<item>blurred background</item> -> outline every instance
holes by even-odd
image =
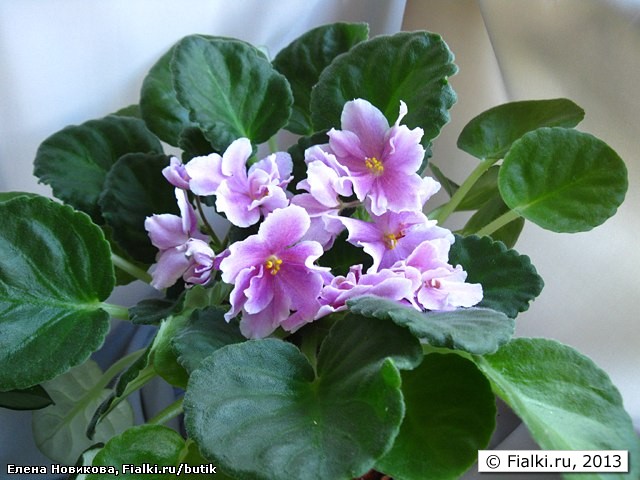
[[[440,33],[455,54],[460,73],[450,79],[459,99],[451,111],[451,121],[434,144],[433,161],[450,177],[460,183],[478,161],[455,147],[459,132],[471,118],[494,105],[514,100],[568,97],[586,110],[586,118],[579,128],[605,140],[625,161],[629,171],[629,192],[617,215],[591,232],[568,235],[554,234],[527,223],[516,249],[530,257],[547,284],[541,295],[517,321],[517,335],[556,338],[589,356],[609,374],[622,393],[626,408],[640,431],[640,324],[636,301],[640,296],[640,249],[636,246],[640,228],[640,0],[533,0],[526,2],[503,0],[246,0],[231,2],[215,0],[111,0],[100,2],[77,0],[0,0],[0,191],[17,190],[51,194],[32,174],[32,163],[40,141],[65,126],[100,117],[137,102],[143,77],[160,55],[185,34],[200,33],[237,37],[266,48],[272,56],[302,33],[315,26],[336,21],[364,21],[370,23],[371,35],[422,29]],[[0,463],[38,464],[44,462],[30,440],[30,414],[0,410]],[[525,429],[506,411],[496,438],[499,448],[531,448]],[[137,348],[148,340],[150,333],[119,326],[118,335],[111,335],[112,353]],[[141,292],[118,292],[120,303],[134,303]],[[138,401],[152,404],[172,391],[157,391]],[[108,351],[101,360],[109,362]]]

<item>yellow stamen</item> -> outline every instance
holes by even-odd
[[[389,233],[384,235],[384,241],[387,248],[391,250],[395,249],[398,243],[398,240],[404,237],[404,233],[403,232],[400,232],[396,233]]]
[[[274,255],[272,255],[268,257],[268,258],[265,262],[265,267],[270,271],[271,275],[276,275],[279,271],[283,262],[282,260],[278,258]]]
[[[365,159],[365,165],[373,174],[377,176],[382,174],[384,170],[384,166],[380,160],[379,160],[375,157],[368,157],[366,158]]]

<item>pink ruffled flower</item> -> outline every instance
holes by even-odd
[[[460,265],[454,267],[448,263],[448,254],[451,244],[445,239],[436,239],[422,242],[405,260],[397,263],[391,269],[402,274],[419,285],[416,294],[416,299],[419,306],[425,310],[448,311],[461,307],[472,307],[481,301],[483,297],[483,290],[480,284],[465,283],[467,275]]]
[[[215,255],[208,244],[208,237],[198,230],[195,212],[186,197],[186,192],[176,188],[175,193],[181,216],[169,214],[154,215],[145,219],[145,227],[152,243],[159,251],[156,257],[156,263],[151,268],[150,272],[152,276],[151,285],[158,289],[163,289],[173,285],[181,276],[188,283],[206,284],[210,278],[212,268]]]
[[[378,216],[372,214],[372,223],[347,217],[340,217],[341,222],[345,225],[349,233],[347,241],[363,248],[372,258],[374,262],[368,272],[375,272],[380,269],[389,268],[397,262],[406,259],[423,241],[439,238],[445,238],[449,243],[453,243],[454,238],[450,231],[437,226],[435,221],[430,221],[421,211],[404,211],[399,213],[393,212],[388,212]]]
[[[171,157],[170,161],[170,165],[162,170],[163,175],[173,186],[183,190],[189,190],[189,183],[191,179],[182,161],[175,157]]]
[[[332,246],[335,238],[345,229],[338,217],[342,204],[339,196],[348,197],[353,194],[353,188],[348,177],[349,172],[346,168],[338,163],[334,155],[326,151],[320,146],[313,146],[305,151],[305,161],[307,165],[307,177],[298,183],[297,188],[309,192],[293,196],[290,202],[306,209],[311,219],[311,226],[304,238],[318,241],[326,251]]]
[[[417,173],[426,153],[420,143],[424,131],[418,127],[412,130],[399,123],[408,111],[405,102],[400,102],[400,112],[395,124],[391,128],[383,113],[366,100],[356,99],[345,104],[341,118],[341,130],[332,129],[328,132],[330,149],[340,163],[348,169],[355,194],[360,201],[367,200],[370,210],[376,215],[381,215],[387,211],[420,210],[433,187],[433,179],[420,177]]]
[[[292,177],[292,161],[289,154],[282,152],[274,153],[254,164],[247,170],[247,162],[252,154],[252,147],[249,139],[241,138],[233,142],[224,153],[222,157],[216,154],[192,159],[185,167],[191,179],[189,183],[191,191],[198,195],[216,195],[216,208],[218,212],[223,212],[231,223],[240,227],[247,227],[256,223],[275,209],[286,207],[290,203],[285,190]]]
[[[240,329],[247,338],[263,338],[279,327],[291,332],[313,320],[319,307],[318,298],[322,288],[327,269],[312,264],[323,254],[322,246],[316,241],[300,241],[310,225],[310,217],[304,209],[294,204],[285,208],[276,210],[269,215],[260,226],[258,233],[229,246],[229,255],[220,262],[223,282],[235,285],[230,295],[231,309],[224,317],[228,320],[241,313]]]
[[[345,310],[347,300],[364,295],[373,295],[399,302],[413,304],[415,288],[414,282],[400,273],[396,273],[389,269],[374,273],[362,274],[362,265],[356,265],[351,267],[347,275],[334,277],[330,283],[323,288],[320,298],[321,306],[317,314],[317,318],[339,311]]]

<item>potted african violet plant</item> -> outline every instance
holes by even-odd
[[[446,176],[446,165],[431,153],[431,143],[446,123],[456,96],[447,79],[457,72],[452,53],[439,35],[423,31],[368,38],[368,25],[342,23],[319,27],[301,36],[271,59],[255,47],[240,40],[202,35],[184,37],[157,61],[144,80],[139,104],[79,125],[68,126],[43,141],[35,158],[35,174],[52,189],[58,201],[18,191],[0,196],[0,406],[34,410],[34,433],[41,450],[56,462],[57,473],[92,479],[156,474],[160,479],[188,473],[238,479],[350,479],[378,472],[397,479],[456,479],[472,466],[495,429],[496,395],[516,411],[542,449],[639,451],[638,439],[616,389],[602,369],[571,347],[542,338],[512,338],[516,318],[542,290],[543,282],[528,257],[513,249],[526,219],[555,232],[588,231],[613,215],[625,196],[627,179],[624,161],[600,139],[575,129],[585,112],[567,98],[503,104],[476,116],[462,131],[457,146],[478,158],[478,165],[459,186]],[[103,344],[112,317],[159,327],[149,347],[122,358],[103,374],[88,357]],[[158,376],[179,389],[175,402],[143,425],[134,426],[126,397]],[[129,308],[106,301],[115,285],[127,285],[138,278],[163,293]],[[465,226],[452,233],[446,219],[455,211],[473,212]],[[162,425],[184,414],[185,434]],[[441,188],[450,196],[443,205],[428,201]],[[298,136],[289,146],[280,147],[282,129]],[[180,157],[166,154],[160,141],[180,149]],[[630,479],[638,474],[638,462],[631,462]]]

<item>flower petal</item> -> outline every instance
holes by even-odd
[[[165,250],[158,255],[157,262],[152,268],[150,272],[152,277],[151,285],[155,288],[159,290],[172,286],[183,274],[189,266],[189,260],[185,254],[185,248],[182,246]]]
[[[234,176],[237,177],[246,177],[246,163],[252,153],[252,147],[248,138],[239,138],[231,143],[227,149],[223,154],[221,162],[221,172],[226,177]]]
[[[161,214],[152,216],[146,218],[144,223],[145,229],[148,233],[152,244],[160,250],[164,250],[184,244],[187,241],[188,237],[183,230],[182,218],[172,214]]]
[[[341,115],[341,128],[354,133],[360,139],[362,148],[368,157],[375,157],[380,158],[383,151],[385,134],[389,128],[389,124],[386,118],[381,111],[366,100],[362,99],[356,99],[345,104]]]
[[[284,250],[285,248],[298,242],[309,228],[310,224],[310,219],[308,214],[303,208],[296,205],[290,205],[290,206],[273,211],[264,221],[260,226],[258,235],[265,243],[271,251],[271,253],[276,254]]]
[[[189,189],[197,195],[214,195],[219,187],[221,181],[225,178],[221,170],[221,162],[222,158],[216,152],[209,155],[193,158],[185,165],[185,169],[190,178],[189,183]]]

